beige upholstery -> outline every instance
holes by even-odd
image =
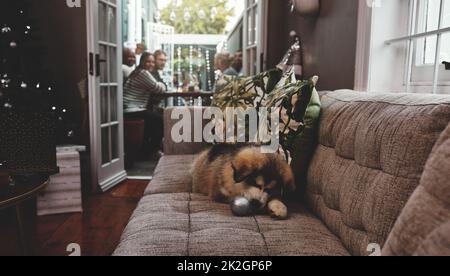
[[[193,155],[163,157],[157,169],[154,179],[131,219],[123,235],[122,240],[114,255],[175,256],[189,256],[232,255],[251,256],[304,255],[350,255],[338,239],[324,225],[321,221],[298,205],[291,206],[291,218],[286,221],[276,221],[266,216],[239,218],[233,216],[228,205],[212,202],[205,196],[180,191],[186,190],[186,182],[181,180],[189,179],[188,165],[192,163]]]
[[[406,206],[388,239],[383,255],[414,255],[435,254],[433,247],[445,244],[450,245],[450,137],[450,124],[437,143],[426,166],[419,186]],[[450,254],[450,246],[447,246],[447,254]]]
[[[409,198],[418,185],[425,164],[437,139],[450,121],[450,101],[448,96],[397,94],[378,94],[356,93],[352,91],[339,91],[322,96],[322,112],[320,124],[319,145],[310,167],[308,177],[307,200],[310,207],[321,218],[331,231],[339,237],[347,249],[354,255],[367,255],[367,246],[373,242],[383,246],[398,216]]]
[[[416,251],[415,250],[414,256],[450,256],[450,220],[448,222],[434,229],[426,238],[420,245]]]
[[[336,91],[322,94],[322,113],[320,123],[319,143],[308,171],[308,180],[305,199],[289,204],[291,216],[287,221],[275,221],[266,216],[239,218],[232,215],[229,206],[209,201],[205,196],[191,193],[189,167],[196,155],[175,155],[179,149],[181,154],[195,154],[205,146],[200,144],[186,146],[165,141],[171,152],[160,161],[153,180],[123,234],[122,240],[114,255],[178,255],[182,256],[225,255],[368,255],[368,244],[376,243],[384,248],[383,253],[387,255],[415,255],[450,254],[449,227],[449,183],[449,163],[450,133],[441,134],[450,122],[450,96],[395,94],[372,94],[350,91]],[[386,241],[397,220],[394,231]],[[433,148],[433,156],[426,163]],[[409,199],[408,205],[399,216]]]

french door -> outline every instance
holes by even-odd
[[[93,185],[97,184],[102,191],[106,191],[126,179],[126,173],[124,167],[123,131],[122,81],[121,64],[122,49],[121,40],[121,0],[92,0],[86,1],[87,9],[87,19],[89,74],[89,98],[90,104],[91,168]]]
[[[244,74],[249,76],[257,74],[267,69],[265,63],[266,58],[265,54],[265,50],[267,43],[267,26],[268,0],[245,0],[245,10],[243,18],[244,34],[243,40],[244,46],[243,58],[244,62]]]

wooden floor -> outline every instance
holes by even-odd
[[[40,217],[35,217],[36,209],[34,201],[23,206],[23,211],[26,215],[26,229],[31,251],[29,255],[49,256],[66,256],[70,254],[66,251],[69,244],[76,243],[81,246],[81,254],[88,256],[108,256],[112,254],[130,217],[148,184],[148,181],[134,181],[128,180],[110,191],[100,195],[85,196],[83,201],[84,214],[59,215]],[[0,256],[11,255],[20,255],[14,209],[0,211]]]

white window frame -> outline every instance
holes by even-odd
[[[418,2],[423,0],[359,0],[358,33],[355,73],[355,90],[374,92],[385,91],[389,89],[394,92],[450,93],[450,71],[444,69],[444,65],[439,64],[441,38],[444,33],[450,33],[450,27],[442,28],[442,20],[444,12],[443,5],[445,1],[441,1],[439,25],[437,30],[425,32],[417,32]],[[434,65],[425,65],[415,66],[417,43],[420,38],[436,35],[437,39]],[[382,71],[390,67],[395,68],[392,72],[393,76],[388,79]],[[396,55],[398,64],[393,65],[394,61],[390,60],[398,49],[404,49]],[[404,20],[400,22],[391,15],[398,14]],[[380,20],[385,21],[389,23],[380,24]],[[390,35],[392,39],[386,40]],[[397,79],[404,77],[401,81]],[[389,34],[383,36],[385,32]],[[428,80],[423,78],[428,76]]]
[[[442,24],[444,12],[444,0],[440,0],[440,13],[438,21],[438,29],[431,31],[419,31],[423,20],[425,10],[423,10],[424,6],[424,1],[416,0],[410,0],[410,9],[409,34],[406,36],[388,40],[386,42],[387,46],[394,43],[408,41],[408,62],[406,70],[406,92],[413,92],[414,90],[411,86],[432,86],[432,93],[437,95],[439,86],[450,86],[450,71],[444,69],[444,65],[439,63],[439,57],[441,50],[442,35],[445,33],[450,33],[450,27],[443,28]],[[419,45],[423,45],[420,40],[435,35],[437,39],[435,51],[434,65],[417,65],[415,61],[420,53],[418,51]]]
[[[425,1],[417,1],[414,13],[416,17],[415,27],[416,33],[421,36],[414,40],[414,47],[413,58],[411,68],[411,74],[410,78],[412,87],[423,86],[432,86],[435,94],[439,91],[439,86],[450,86],[450,71],[446,70],[444,65],[440,63],[440,54],[442,46],[442,36],[445,34],[450,34],[450,26],[445,28],[443,27],[444,5],[445,1],[444,0],[440,0],[440,14],[438,20],[438,29],[430,32],[422,31],[423,26],[426,22],[426,10]],[[424,51],[420,50],[425,48],[425,38],[429,37],[432,36],[436,37],[436,42],[434,64],[417,64],[418,59],[424,59]],[[447,6],[450,5],[450,1],[448,0]],[[431,34],[430,36],[426,34]]]
[[[255,75],[266,69],[266,57],[267,33],[268,1],[266,0],[245,0],[245,7],[243,19],[243,73],[246,75]],[[252,21],[254,25],[249,25],[249,14],[251,14]],[[249,52],[253,52],[257,56],[253,58],[249,54]],[[253,34],[253,38],[249,37],[252,32]]]

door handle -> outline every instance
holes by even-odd
[[[102,59],[100,58],[100,54],[96,54],[96,75],[97,77],[100,76],[100,64],[103,63],[107,62],[107,60],[106,59]]]
[[[92,76],[94,76],[95,72],[94,74],[94,55],[91,51],[89,54],[89,74]]]
[[[261,53],[260,56],[260,62],[259,66],[260,68],[260,72],[263,72],[264,70],[264,61],[265,63],[264,58],[265,57],[264,53]]]

